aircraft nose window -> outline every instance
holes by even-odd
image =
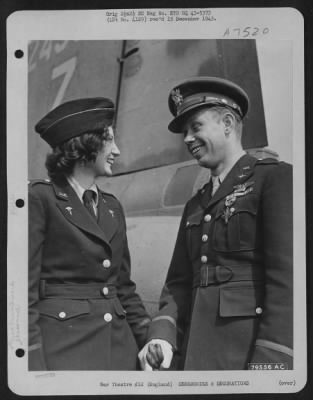
[[[196,181],[197,177],[200,172],[200,167],[196,164],[192,165],[189,165],[178,168],[176,172],[169,183],[167,188],[165,192],[164,201],[164,206],[175,206],[185,204],[188,199],[192,196],[194,182]]]

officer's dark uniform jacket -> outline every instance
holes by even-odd
[[[292,299],[292,167],[288,164],[271,159],[258,160],[246,154],[236,163],[211,199],[211,184],[206,185],[187,203],[182,218],[172,259],[160,302],[160,311],[152,323],[148,335],[149,339],[160,338],[169,341],[181,355],[182,363],[178,368],[190,370],[232,370],[249,368],[249,363],[279,363],[279,368],[292,368],[293,326]]]
[[[29,370],[136,370],[137,350],[145,343],[147,328],[150,320],[139,297],[135,292],[135,285],[130,279],[130,258],[127,244],[125,219],[121,205],[114,196],[100,191],[98,207],[98,222],[91,216],[67,181],[63,178],[57,182],[43,181],[35,181],[30,184],[29,197]]]

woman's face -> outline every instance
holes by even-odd
[[[115,142],[113,129],[114,128],[110,127],[106,129],[107,131],[106,139],[103,140],[103,144],[102,148],[98,153],[95,161],[89,162],[88,165],[93,170],[95,177],[102,176],[112,176],[112,166],[114,163],[115,157],[117,157],[121,154]]]

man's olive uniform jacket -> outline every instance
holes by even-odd
[[[233,370],[255,368],[251,363],[277,363],[276,368],[292,368],[293,322],[292,203],[292,167],[288,164],[271,159],[258,160],[245,154],[235,165],[211,199],[211,184],[207,185],[188,202],[184,210],[172,259],[160,302],[160,311],[152,323],[148,334],[149,338],[167,339],[180,353],[181,367],[187,370]]]
[[[130,260],[127,241],[125,219],[121,205],[115,197],[99,190],[98,221],[89,213],[64,177],[57,182],[43,181],[33,181],[29,188],[29,370],[136,370],[137,351],[145,342],[149,318],[139,297],[135,291],[135,285],[130,279]]]

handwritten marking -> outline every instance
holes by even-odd
[[[243,28],[238,27],[234,27],[232,28],[228,27],[225,31],[223,35],[223,37],[232,37],[249,38],[253,38],[257,36],[259,37],[262,36],[269,34],[269,28],[265,27],[261,28],[262,27],[252,27],[248,26]]]

